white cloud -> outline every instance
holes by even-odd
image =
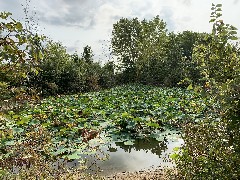
[[[76,49],[81,52],[83,47],[87,45],[92,46],[94,52],[97,56],[102,54],[102,44],[103,40],[109,40],[111,35],[112,26],[122,17],[130,18],[137,17],[140,19],[150,19],[157,15],[165,21],[169,30],[178,32],[185,30],[190,30],[202,32],[205,31],[210,31],[212,25],[208,23],[210,14],[211,5],[212,1],[206,0],[197,1],[187,0],[106,0],[40,0],[31,0],[29,4],[31,10],[35,7],[37,18],[39,18],[39,23],[42,28],[44,27],[43,33],[50,37],[56,41],[60,41],[72,51]],[[239,0],[232,0],[226,1],[212,0],[216,3],[223,2],[223,17],[224,21],[240,28],[238,18],[240,15],[239,7],[240,8]],[[26,2],[21,0],[0,0],[0,11],[12,11],[17,19],[24,19],[24,14],[22,10],[21,3]]]
[[[110,4],[103,4],[103,5],[99,7],[99,8],[96,12],[94,18],[95,22],[98,27],[101,26],[105,29],[111,27],[114,22],[119,18],[122,16],[121,10],[118,9],[114,7]]]

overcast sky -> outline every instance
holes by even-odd
[[[150,19],[157,15],[159,15],[167,24],[167,29],[170,31],[180,32],[186,30],[190,30],[200,32],[209,32],[211,29],[211,24],[208,23],[210,18],[211,8],[212,3],[223,3],[223,17],[224,21],[240,29],[240,4],[239,0],[154,0],[32,0],[29,2],[30,8],[30,16],[32,12],[36,12],[35,19],[41,32],[55,41],[60,41],[67,48],[70,53],[77,51],[81,53],[84,46],[89,45],[92,47],[96,60],[103,60],[107,49],[105,41],[110,39],[113,24],[117,22],[121,17],[128,18],[138,17],[140,19]],[[0,0],[0,11],[8,11],[12,12],[15,18],[19,20],[23,20],[24,16],[22,4],[25,6],[25,0]]]

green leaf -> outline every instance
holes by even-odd
[[[48,123],[43,123],[42,125],[43,127],[47,127],[51,125],[51,123],[47,122]]]
[[[237,31],[239,29],[233,26],[229,27],[231,28],[231,30]]]
[[[21,75],[24,79],[25,78],[27,77],[27,74],[24,72],[22,72]]]
[[[222,4],[217,4],[216,7],[222,7]]]
[[[231,36],[230,39],[233,40],[238,40],[238,37],[234,36]]]
[[[125,140],[124,145],[130,145],[130,146],[134,145],[134,142],[130,140],[127,141],[126,142]]]
[[[173,151],[179,151],[180,147],[175,147],[174,146]]]
[[[16,133],[20,133],[24,132],[24,129],[22,128],[13,128],[13,132]]]
[[[193,90],[193,87],[191,83],[187,88],[187,90]]]
[[[80,159],[80,156],[78,151],[75,152],[71,154],[66,156],[67,159],[71,160]]]
[[[23,27],[21,23],[19,22],[16,23],[16,28],[20,31],[21,31]]]
[[[8,113],[9,115],[13,115],[16,114],[12,111],[9,111]]]
[[[126,118],[130,115],[126,112],[122,113],[122,118]]]
[[[159,125],[159,124],[151,122],[147,123],[147,126],[157,128],[161,127]]]
[[[10,146],[11,146],[15,145],[15,141],[13,140],[9,141],[7,141],[6,140],[5,145]]]
[[[137,122],[141,122],[143,120],[139,117],[134,118],[132,119]]]
[[[13,14],[9,12],[1,12],[0,14],[0,18],[5,19],[6,19]]]
[[[211,20],[208,22],[212,23],[210,22],[215,22],[217,20],[215,19],[210,19]]]
[[[174,153],[175,154],[171,154],[170,157],[171,159],[175,160],[180,156],[178,154]]]
[[[16,122],[17,125],[27,124],[30,120],[32,117],[32,115],[29,115],[21,117],[21,120]]]
[[[237,33],[236,31],[230,31],[229,34],[234,35],[238,34]]]
[[[32,120],[27,124],[30,125],[35,125],[40,123],[38,120],[34,119]]]
[[[19,117],[19,115],[13,115],[12,118],[14,119],[18,119]]]
[[[43,55],[40,51],[39,53],[39,58],[42,59],[43,59]]]

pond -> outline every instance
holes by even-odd
[[[121,137],[117,140],[108,142],[107,145],[101,147],[97,156],[101,158],[105,157],[105,160],[96,160],[96,156],[90,156],[86,157],[88,160],[87,167],[87,172],[91,174],[98,174],[106,176],[121,172],[132,172],[137,171],[154,169],[160,166],[165,167],[163,166],[172,167],[175,165],[171,160],[170,156],[173,152],[174,147],[180,147],[184,143],[182,139],[179,131],[167,129],[163,132],[158,132],[158,141],[155,137],[137,138],[130,141],[132,143],[125,143],[129,141],[124,141]],[[73,161],[70,165],[78,165],[77,161]]]

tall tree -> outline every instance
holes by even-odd
[[[163,51],[161,49],[164,43],[164,39],[166,36],[166,24],[158,16],[149,21],[145,20],[140,21],[136,18],[132,19],[121,18],[117,23],[113,25],[112,39],[111,40],[112,44],[113,54],[117,56],[120,62],[121,67],[123,71],[126,76],[125,78],[130,81],[140,81],[144,75],[142,74],[148,72],[145,74],[149,77],[151,73],[150,72],[151,66],[150,68],[151,61],[155,61],[156,59],[160,60],[161,55]]]
[[[136,18],[132,19],[122,18],[117,23],[113,25],[113,28],[111,42],[112,46],[113,54],[117,56],[120,63],[121,68],[122,68],[127,76],[126,79],[130,80],[131,82],[135,77],[135,63],[138,58],[139,54],[138,45],[139,38],[141,31],[141,26],[140,21]]]
[[[85,46],[83,50],[82,57],[88,64],[91,64],[93,61],[93,55],[94,57],[93,52],[90,46],[86,45],[88,46]]]

